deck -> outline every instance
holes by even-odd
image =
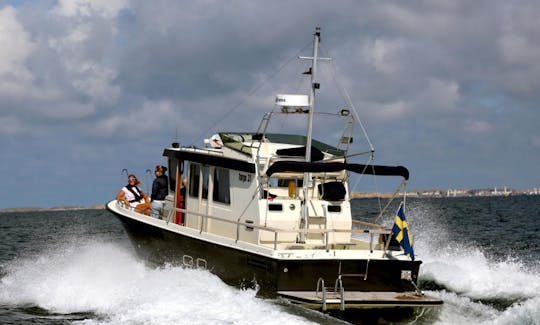
[[[343,292],[343,300],[340,292],[326,292],[323,299],[323,293],[314,291],[279,291],[278,295],[290,301],[312,309],[317,309],[321,308],[323,311],[329,309],[342,309],[340,310],[359,308],[377,308],[400,307],[421,307],[441,305],[443,302],[438,299],[413,292],[373,292],[347,291]]]

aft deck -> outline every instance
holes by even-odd
[[[302,305],[304,307],[312,309],[320,309],[324,311],[328,310],[337,309],[342,310],[354,308],[366,308],[411,307],[431,306],[442,305],[442,300],[424,295],[422,293],[416,292],[376,292],[346,291],[338,286],[329,288],[321,288],[317,291],[279,291],[277,295],[293,303]]]

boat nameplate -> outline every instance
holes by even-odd
[[[249,174],[244,174],[240,173],[238,174],[239,176],[239,181],[245,183],[250,183],[251,181],[251,175]]]
[[[282,107],[308,107],[309,105],[309,97],[306,95],[302,95],[282,94],[278,94],[275,101],[276,105],[278,105]]]

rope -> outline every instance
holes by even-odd
[[[382,210],[376,218],[375,217],[374,223],[377,223],[380,219],[386,210],[395,198],[401,189],[404,188],[407,182],[406,180],[402,180],[402,181],[398,187],[392,195],[390,199]]]
[[[373,156],[375,151],[374,147],[360,118],[347,90],[343,87],[337,79],[337,75],[336,66],[332,60],[331,64],[332,70],[331,68],[332,76],[334,81],[338,87],[338,91],[340,92],[343,97],[345,97],[353,112],[354,116],[358,122],[361,128],[365,138],[368,143]],[[324,52],[328,53],[322,44],[321,49],[324,54]],[[329,53],[327,56],[330,57]]]
[[[240,220],[249,207],[250,205],[253,201],[258,195],[259,187],[257,187],[253,195],[252,196],[251,200],[249,201],[244,209],[238,217],[237,220],[237,222],[240,222]]]
[[[365,164],[364,163],[365,167],[363,171],[362,169],[362,173],[360,173],[358,178],[353,187],[353,191],[358,185],[362,179],[364,175],[364,172],[368,166],[369,166],[373,159],[371,156],[370,156]],[[376,185],[377,187],[377,184]]]
[[[337,78],[337,71],[336,66],[332,61],[331,65],[331,69],[332,77],[337,86],[337,88],[340,93],[346,100],[350,106],[355,118],[358,122],[369,147],[370,158],[368,161],[368,163],[374,160],[374,154],[375,150],[373,145],[367,133],[365,126],[360,118],[356,108],[350,96],[345,87],[343,87]],[[357,187],[362,177],[360,177],[353,186],[353,190]],[[325,53],[329,53],[323,45],[321,45],[321,52]],[[378,192],[378,184],[376,179],[374,179],[375,187],[376,192]],[[379,206],[379,210],[381,210],[382,206],[380,197],[377,200]],[[330,57],[330,54],[325,55]]]

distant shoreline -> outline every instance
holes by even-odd
[[[428,190],[413,190],[399,193],[397,196],[401,196],[405,195],[410,198],[432,198],[455,197],[484,197],[528,195],[540,195],[540,187],[538,188],[516,190],[503,188],[503,190],[493,189],[478,189],[472,190],[456,189],[438,190],[440,189]],[[89,207],[69,206],[47,208],[39,207],[28,207],[8,208],[0,209],[0,213],[54,211],[90,210],[100,210],[105,209],[105,205],[98,205]],[[394,193],[366,192],[351,192],[351,199],[369,199],[373,198],[388,199],[392,197]]]
[[[74,207],[70,206],[64,207],[54,207],[50,208],[36,207],[26,207],[10,208],[0,209],[0,213],[5,213],[24,212],[28,212],[51,211],[63,211],[86,210],[101,210],[105,209],[105,205],[97,205],[99,206],[81,207]]]
[[[459,189],[450,189],[442,190],[438,189],[426,190],[412,190],[404,192],[400,192],[398,196],[406,195],[407,197],[416,198],[460,197],[487,197],[504,196],[531,195],[540,195],[540,188],[522,189],[518,190],[505,188],[501,190],[496,188],[491,189],[475,189],[471,190]],[[391,198],[394,193],[364,192],[355,192],[351,193],[351,199],[372,198]]]

